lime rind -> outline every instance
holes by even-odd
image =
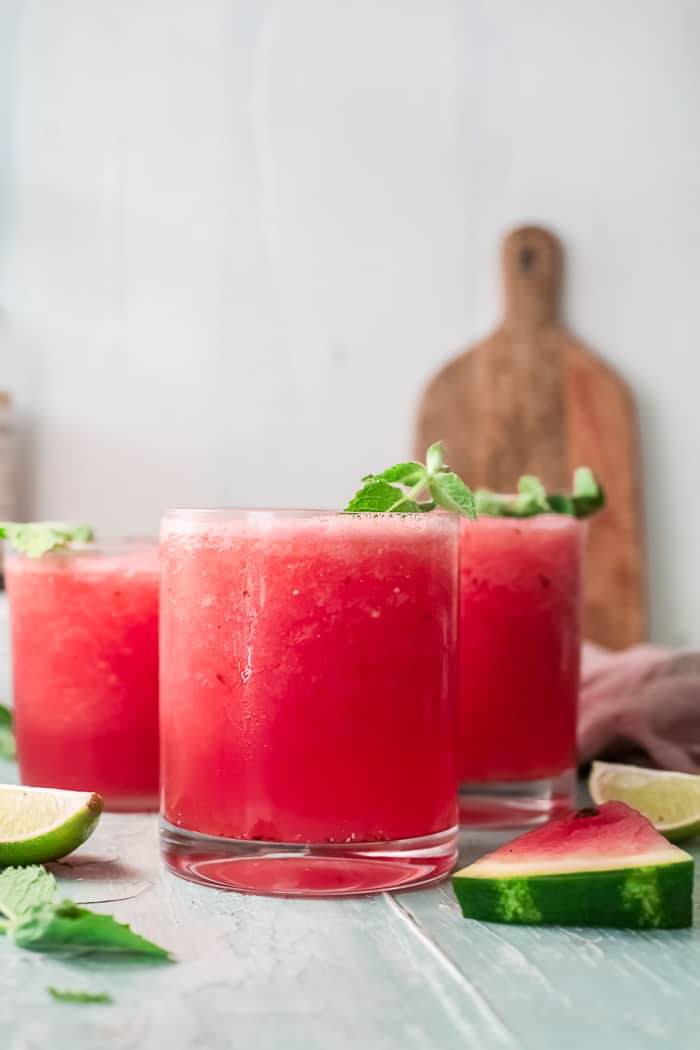
[[[597,761],[593,763],[589,777],[589,791],[596,804],[614,800],[624,802],[636,809],[649,819],[657,830],[672,842],[684,841],[700,835],[700,776],[681,772],[651,769],[630,765]]]
[[[98,794],[85,792],[53,791],[49,789],[5,785],[0,787],[0,867],[41,864],[67,856],[85,842],[96,828],[103,808],[103,800]],[[46,820],[41,824],[42,810]]]

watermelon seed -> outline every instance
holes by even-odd
[[[589,807],[585,807],[579,810],[574,814],[574,818],[582,818],[595,817],[599,815],[599,811],[594,805]]]

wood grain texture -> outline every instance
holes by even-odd
[[[446,365],[428,385],[418,413],[415,454],[421,457],[429,443],[443,438],[448,462],[472,485],[512,492],[520,473],[537,473],[549,488],[568,489],[574,468],[586,463],[601,477],[609,496],[608,507],[590,523],[584,591],[584,636],[615,649],[644,639],[647,628],[645,562],[640,497],[638,425],[633,397],[621,377],[566,329],[559,319],[558,304],[562,270],[562,245],[549,231],[536,227],[522,227],[504,239],[502,261],[505,306],[504,319],[493,334]]]

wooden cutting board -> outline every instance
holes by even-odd
[[[596,354],[584,346],[560,321],[558,306],[562,269],[562,246],[553,234],[539,227],[522,227],[509,234],[503,242],[502,258],[505,310],[502,322],[487,339],[453,359],[431,381],[422,400],[417,423],[416,456],[422,458],[429,443],[444,439],[447,462],[472,486],[512,492],[521,473],[537,473],[548,488],[569,490],[574,467],[587,464],[597,473],[607,491],[608,507],[590,522],[584,582],[584,637],[615,649],[643,640],[647,629],[643,527],[640,503],[640,469],[637,418],[633,396],[622,378]]]

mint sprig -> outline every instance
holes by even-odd
[[[52,902],[57,894],[55,878],[42,866],[37,865],[5,868],[0,875],[0,911],[6,918],[0,926],[0,931],[4,933],[12,928],[12,924],[17,922],[34,907]]]
[[[0,758],[14,760],[16,756],[16,747],[13,723],[13,714],[11,709],[5,705],[0,703]]]
[[[114,1002],[112,996],[108,993],[95,993],[83,991],[71,990],[62,990],[49,986],[47,990],[55,1001],[78,1004],[110,1004]]]
[[[13,548],[29,557],[36,558],[58,549],[65,549],[72,542],[84,543],[94,541],[94,531],[91,526],[52,522],[25,523],[11,522],[0,522],[0,539],[6,539]]]
[[[362,479],[364,483],[345,508],[345,513],[423,513],[439,508],[474,519],[476,515],[474,495],[462,479],[444,464],[443,442],[436,442],[427,451],[425,464],[413,461],[396,464],[377,474],[367,475]]]
[[[605,494],[602,486],[589,467],[579,467],[574,473],[572,494],[548,493],[540,479],[533,475],[523,475],[518,482],[518,492],[511,494],[503,494],[480,488],[474,493],[477,512],[482,515],[523,518],[544,514],[562,514],[581,519],[590,516],[605,506]]]
[[[97,954],[101,956],[140,956],[158,960],[171,960],[170,952],[132,931],[128,925],[118,923],[113,916],[90,911],[69,900],[58,900],[55,880],[42,865],[31,865],[26,867],[8,867],[0,875],[0,913],[5,918],[0,920],[0,932],[10,935],[18,947],[40,952],[58,952],[69,955]]]

